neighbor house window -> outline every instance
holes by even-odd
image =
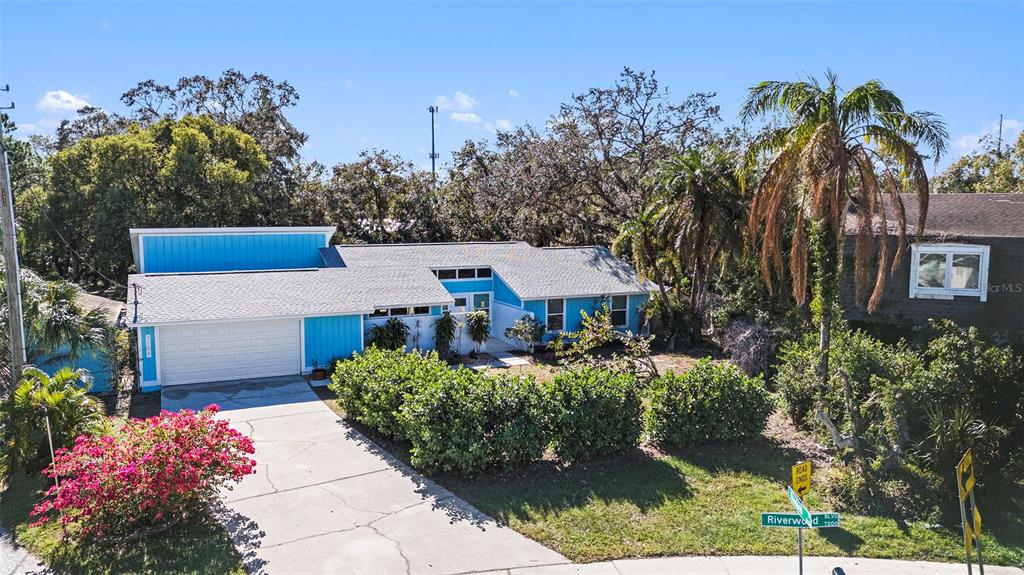
[[[547,302],[547,307],[546,326],[549,331],[560,331],[564,329],[564,299],[549,299]]]
[[[417,306],[413,308],[413,315],[426,315],[430,313],[430,309],[429,306]]]
[[[459,269],[457,273],[458,273],[458,279],[471,279],[476,278],[476,271],[473,267],[468,269]]]
[[[481,278],[488,278],[492,277],[492,272],[490,268],[476,268],[476,277]]]
[[[369,317],[386,317],[388,314],[388,309],[384,308],[385,309],[376,309],[372,312],[374,313],[369,314]]]
[[[437,274],[438,279],[443,280],[456,279],[456,270],[452,269],[442,269],[437,271],[436,276]]]
[[[403,308],[390,308],[390,316],[402,316],[409,315],[409,308]]]
[[[910,298],[951,299],[955,296],[970,296],[977,297],[986,302],[989,255],[989,246],[962,244],[914,244],[911,251]]]
[[[466,307],[467,303],[467,298],[463,297],[456,297],[458,298],[454,298],[454,306],[458,308],[461,307]]]
[[[611,296],[611,304],[610,308],[611,312],[611,318],[613,326],[618,327],[625,327],[627,324],[627,296],[623,295]]]

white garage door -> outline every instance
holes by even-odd
[[[301,319],[224,323],[160,327],[157,334],[157,339],[161,384],[165,386],[247,378],[296,374],[300,372],[300,341]]]

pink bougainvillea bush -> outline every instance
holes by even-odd
[[[38,524],[57,517],[67,533],[99,539],[116,535],[135,535],[185,521],[206,513],[208,503],[222,486],[229,486],[255,471],[255,462],[250,456],[255,451],[250,438],[229,427],[227,422],[213,418],[220,408],[212,404],[197,413],[187,409],[177,413],[166,411],[145,420],[129,419],[109,435],[79,436],[72,448],[58,450],[55,465],[47,470],[47,476],[59,478],[59,486],[51,486],[32,512]]]

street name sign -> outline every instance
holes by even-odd
[[[791,486],[787,486],[787,494],[791,503],[798,514],[804,521],[806,525],[810,525],[811,521],[811,513],[804,504],[799,495],[795,492]]]
[[[814,528],[828,528],[840,526],[840,515],[834,512],[818,513],[811,514],[811,522],[809,526],[799,514],[781,512],[761,513],[761,527]]]

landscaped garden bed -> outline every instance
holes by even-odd
[[[17,394],[11,408],[28,429],[42,425],[36,401],[48,401],[57,449],[55,468],[50,462],[43,438],[12,425],[6,431],[7,462],[13,464],[1,495],[0,523],[13,534],[14,540],[59,573],[246,573],[242,559],[210,507],[220,487],[253,472],[251,441],[212,416],[218,408],[214,405],[200,412],[164,413],[143,420],[102,416],[99,405],[85,397],[73,379],[62,374],[50,379],[40,372],[30,372],[33,378],[22,385],[27,390],[34,385],[37,391]],[[56,475],[60,481],[59,487],[45,478]]]
[[[760,378],[745,377],[728,364],[674,358],[686,371],[682,377],[666,373],[635,384],[636,396],[610,371],[626,364],[560,365],[554,360],[480,374],[447,368],[438,360],[413,354],[372,350],[337,370],[331,389],[319,391],[327,404],[389,450],[501,522],[578,562],[669,555],[787,555],[795,552],[793,531],[759,527],[761,512],[791,510],[785,491],[793,463],[813,460],[815,485],[806,502],[813,511],[841,511],[842,527],[808,531],[804,550],[811,554],[961,562],[963,546],[956,509],[956,494],[932,472],[907,458],[886,470],[875,462],[873,476],[857,478],[857,460],[829,445],[827,435],[798,427],[791,419],[800,390],[791,383],[767,405]],[[992,472],[977,494],[985,516],[985,559],[992,564],[1024,565],[1024,487],[1018,479],[1005,481]],[[882,391],[884,370],[916,365],[909,351],[840,334],[836,365],[853,370]],[[943,361],[940,348],[979,348],[981,358],[1004,358],[1010,374],[1015,361],[961,332],[951,332],[934,341],[933,374],[922,364],[914,371],[933,389],[955,358]],[[798,370],[814,368],[791,350],[783,381],[792,382]],[[558,430],[571,430],[571,450],[559,447]],[[878,400],[863,400],[865,419]],[[974,373],[966,364],[953,370],[962,374]],[[767,425],[759,415],[773,410]],[[560,413],[572,420],[559,426]],[[410,375],[432,373],[419,381]],[[877,500],[864,502],[865,492]]]

